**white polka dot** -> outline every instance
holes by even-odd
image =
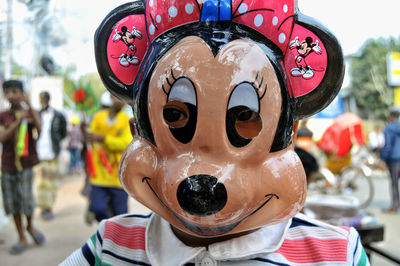
[[[255,16],[254,21],[254,25],[257,27],[261,26],[263,22],[263,16],[260,14],[259,14]]]
[[[160,23],[161,21],[161,16],[159,15],[157,15],[156,18],[157,23]]]
[[[279,41],[280,43],[284,43],[286,39],[286,35],[283,33],[282,32],[279,36]]]
[[[168,10],[169,16],[173,18],[177,16],[178,12],[177,8],[175,6],[171,6]]]
[[[286,3],[283,7],[283,11],[286,13],[288,11],[288,7]]]
[[[194,8],[192,4],[186,4],[185,9],[186,13],[188,14],[192,14],[194,10]]]
[[[278,17],[274,16],[272,22],[275,27],[278,23]]]
[[[243,13],[247,12],[248,8],[247,4],[243,3],[239,6],[238,12],[239,10],[239,13],[243,14]]]
[[[149,31],[151,35],[153,35],[155,31],[155,27],[152,23],[149,27]]]
[[[153,0],[150,0],[149,2],[149,6],[152,7],[153,5]]]

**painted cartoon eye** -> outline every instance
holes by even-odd
[[[226,127],[228,138],[234,147],[242,147],[248,144],[251,140],[259,134],[262,128],[262,121],[259,112],[259,97],[253,85],[247,82],[243,82],[235,87],[233,90],[228,103],[226,122]]]
[[[163,109],[163,117],[173,136],[179,141],[185,144],[191,141],[195,133],[197,121],[197,103],[195,87],[190,79],[186,77],[180,77],[174,81],[168,94],[167,102]]]
[[[180,128],[184,127],[187,123],[189,118],[189,112],[188,108],[184,103],[177,101],[171,101],[166,104],[163,110],[163,116],[166,123],[172,128]]]
[[[258,113],[250,110],[246,108],[243,108],[243,110],[239,112],[235,125],[236,130],[240,136],[249,139],[256,137],[259,133],[261,131],[262,125],[261,119]]]

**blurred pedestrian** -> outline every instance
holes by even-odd
[[[297,147],[298,147],[304,150],[309,151],[313,148],[313,141],[312,136],[313,138],[313,132],[307,127],[308,119],[305,119],[301,121],[297,133],[296,143]]]
[[[85,135],[85,140],[89,143],[91,151],[92,158],[86,158],[88,165],[91,160],[93,163],[93,169],[89,170],[91,187],[90,198],[90,209],[95,215],[97,222],[115,215],[126,213],[129,210],[127,205],[128,199],[127,193],[123,190],[118,177],[118,166],[122,153],[132,140],[129,124],[129,116],[122,110],[124,103],[115,97],[111,95],[112,106],[96,113],[90,125],[90,129]]]
[[[379,154],[385,143],[385,139],[382,129],[379,125],[376,125],[373,131],[369,133],[368,137],[369,145],[370,150],[375,154]]]
[[[32,188],[33,180],[33,174],[32,167],[39,163],[36,147],[36,141],[33,132],[35,130],[40,134],[41,123],[39,113],[32,109],[28,99],[24,93],[22,81],[14,80],[8,80],[3,83],[3,89],[5,97],[10,104],[10,109],[0,113],[0,141],[3,145],[3,149],[1,161],[1,183],[4,207],[6,214],[13,215],[14,221],[19,239],[17,243],[10,248],[10,254],[21,254],[27,247],[27,240],[24,232],[22,216],[26,215],[27,224],[26,228],[36,244],[41,245],[45,243],[45,236],[33,226],[33,216],[35,205]]]
[[[90,176],[87,158],[90,154],[90,148],[88,151],[86,142],[83,138],[83,145],[81,154],[82,162],[84,163],[85,173],[85,177],[84,186],[81,192],[83,196],[85,196],[88,200],[88,206],[85,212],[84,217],[85,222],[90,225],[96,220],[94,213],[90,209],[90,195],[91,191]],[[100,102],[102,111],[112,107],[113,103],[112,104],[111,94],[106,90],[101,96]],[[86,117],[81,123],[80,128],[83,135],[86,135],[87,129],[89,122],[89,118]],[[110,203],[108,202],[108,203],[110,207]]]
[[[399,111],[391,111],[389,117],[389,124],[385,127],[384,132],[385,140],[385,144],[381,151],[381,158],[386,164],[390,172],[391,180],[391,185],[390,189],[391,195],[391,204],[390,208],[385,210],[389,212],[398,212],[400,206],[399,195],[399,189],[400,167],[400,130]]]
[[[41,162],[39,166],[39,175],[36,182],[37,199],[38,205],[41,209],[41,215],[44,220],[51,220],[55,218],[52,210],[56,197],[57,191],[60,185],[60,177],[58,163],[58,159],[61,149],[61,141],[67,136],[67,126],[65,117],[49,105],[50,101],[50,94],[46,91],[42,91],[39,96],[42,108],[40,112],[42,124],[41,134],[38,141],[37,146],[39,158]]]
[[[319,165],[317,160],[312,151],[315,147],[312,137],[313,137],[313,132],[307,127],[308,119],[302,119],[297,130],[297,135],[294,149],[301,161],[303,165],[307,178],[307,182],[309,182],[312,175],[319,170]]]
[[[100,101],[101,107],[101,109],[105,109],[110,108],[113,104],[112,100],[111,95],[108,91],[106,91],[102,93]]]
[[[69,143],[68,147],[70,152],[70,162],[69,169],[70,173],[73,173],[79,171],[81,167],[81,158],[80,153],[81,153],[83,137],[79,124],[79,117],[77,116],[72,116],[70,120],[71,122],[71,128],[69,131]]]

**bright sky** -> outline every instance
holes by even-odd
[[[399,16],[400,0],[384,0],[376,1],[354,0],[298,0],[298,5],[301,12],[317,19],[332,31],[340,41],[345,55],[356,53],[365,41],[370,38],[387,37],[391,36],[399,38],[400,34]],[[82,74],[96,71],[93,48],[93,35],[97,27],[110,10],[127,1],[119,0],[106,1],[90,0],[50,0],[53,9],[66,11],[56,13],[61,22],[62,32],[68,39],[67,45],[52,51],[52,55],[57,64],[65,65],[77,63],[78,74]],[[21,64],[28,65],[31,61],[33,52],[29,35],[32,30],[24,21],[28,13],[23,5],[14,0],[14,17],[15,21],[14,34],[14,42],[17,47],[14,53],[14,59]],[[0,21],[4,21],[7,0],[0,0]]]
[[[315,18],[321,22],[334,33],[341,43],[345,55],[356,53],[365,41],[370,38],[387,37],[392,36],[400,39],[399,15],[400,5],[399,0],[345,0],[332,0],[328,1],[324,0],[298,0],[298,6],[301,12],[307,15]]]

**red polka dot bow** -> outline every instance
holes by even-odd
[[[282,51],[286,50],[291,32],[293,19],[293,15],[295,11],[296,1],[292,0],[274,1],[238,0],[227,1],[221,0],[197,0],[149,0],[146,4],[146,15],[149,37],[150,41],[152,41],[161,34],[169,30],[178,26],[193,22],[212,20],[230,20],[250,27],[256,30],[274,42]]]

